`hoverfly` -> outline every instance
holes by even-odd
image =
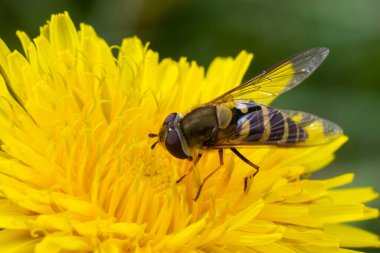
[[[277,96],[291,89],[299,84],[312,74],[326,58],[329,52],[328,48],[313,48],[301,52],[284,60],[251,79],[239,85],[205,104],[198,107],[186,114],[172,113],[167,116],[158,134],[149,134],[149,137],[158,137],[158,141],[152,145],[152,150],[159,141],[170,154],[179,159],[194,160],[194,167],[201,158],[201,149],[219,149],[220,164],[223,165],[223,149],[229,149],[246,163],[256,170],[250,177],[246,177],[244,183],[244,190],[247,191],[248,180],[253,178],[259,171],[259,166],[250,161],[239,152],[237,148],[256,147],[260,145],[272,145],[282,147],[313,146],[327,143],[335,139],[343,133],[340,127],[329,121],[308,113],[297,111],[277,109],[265,105]],[[205,178],[199,188],[194,200],[198,200],[203,184],[216,170]],[[178,183],[186,174],[177,181]]]

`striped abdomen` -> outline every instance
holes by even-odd
[[[250,101],[244,101],[236,104],[232,109],[233,116],[230,125],[234,130],[235,134],[232,137],[229,142],[255,143],[266,144],[292,144],[306,140],[308,136],[306,132],[289,117],[279,110],[278,109],[262,106]]]

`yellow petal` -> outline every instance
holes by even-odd
[[[181,231],[169,236],[157,245],[158,248],[162,248],[165,250],[170,251],[174,251],[181,246],[182,246],[190,241],[200,233],[205,227],[206,223],[205,219],[203,219],[199,221],[189,226],[188,226]]]
[[[281,239],[283,234],[279,233],[265,234],[260,234],[248,233],[236,231],[232,231],[230,232],[229,232],[225,239],[220,242],[225,243],[231,245],[244,245],[248,247],[253,247],[255,246],[269,244],[277,241]]]
[[[330,224],[324,227],[324,231],[341,239],[340,243],[342,247],[356,248],[357,247],[380,247],[380,243],[378,235],[369,232],[356,227],[351,226],[342,224]]]
[[[29,233],[25,231],[15,230],[0,230],[0,234],[1,250],[3,252],[22,253],[27,252],[33,252],[36,245],[41,239],[39,238],[32,238]]]
[[[43,238],[40,243],[38,243],[35,249],[35,253],[44,253],[48,252],[53,253],[58,253],[63,251],[61,250],[74,251],[90,251],[94,249],[84,238],[69,236],[62,235],[53,233],[53,234],[48,235]]]
[[[16,33],[21,43],[27,59],[28,57],[29,59],[29,47],[34,45],[32,43],[32,42],[28,36],[25,32],[17,31],[17,33]]]
[[[354,178],[354,174],[352,173],[347,173],[349,174],[344,174],[336,177],[325,180],[325,181],[327,184],[327,188],[333,188],[341,186],[352,182]]]
[[[74,25],[69,16],[67,12],[62,14],[53,15],[51,20],[50,29],[50,40],[51,44],[57,53],[58,52],[68,50],[73,56],[76,52],[77,47],[79,43],[78,35]]]
[[[268,253],[275,253],[273,252],[280,253],[297,253],[297,251],[295,251],[289,247],[283,244],[277,242],[262,246],[256,246],[255,249],[259,251],[257,252]]]
[[[367,188],[356,188],[342,189],[338,189],[330,190],[328,193],[329,197],[333,202],[334,203],[338,204],[351,203],[365,203],[373,200],[377,198],[378,197],[378,193],[374,192],[373,188],[369,187],[365,187]]]
[[[320,219],[327,223],[335,223],[353,221],[357,221],[370,218],[374,218],[378,216],[378,212],[377,209],[369,208],[361,204],[323,204],[319,205],[314,205],[309,207],[311,215]]]

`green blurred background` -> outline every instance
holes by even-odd
[[[50,18],[51,14],[67,10],[76,24],[83,22],[93,25],[100,36],[105,38],[111,44],[120,44],[122,38],[137,35],[145,42],[150,41],[153,49],[159,52],[161,57],[169,57],[177,59],[181,56],[185,56],[206,66],[217,56],[234,56],[243,49],[255,53],[255,58],[246,76],[247,79],[280,60],[304,49],[316,46],[325,46],[330,48],[330,56],[314,75],[304,85],[300,86],[278,99],[275,103],[277,107],[307,111],[332,120],[342,126],[350,140],[337,154],[337,159],[328,169],[317,173],[314,177],[323,178],[348,172],[356,172],[356,179],[353,186],[372,186],[380,192],[380,42],[380,1],[374,0],[308,0],[285,0],[281,1],[247,0],[230,1],[226,0],[197,1],[153,0],[66,1],[60,0],[18,1],[0,0],[0,36],[11,48],[20,49],[20,45],[15,35],[16,30],[24,30],[32,37],[38,34],[40,25]],[[363,227],[380,234],[379,220],[359,223]],[[380,201],[372,201],[369,206],[380,207]],[[372,249],[367,252],[379,252]]]

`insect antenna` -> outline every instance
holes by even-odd
[[[152,144],[151,149],[154,149],[157,144],[159,141],[156,141],[156,142]]]
[[[148,137],[151,138],[158,137],[158,134],[150,133],[149,132]]]
[[[158,134],[150,133],[148,135],[149,138],[153,138],[158,137]],[[151,149],[154,149],[157,144],[159,141],[156,141],[156,142],[152,144]]]

